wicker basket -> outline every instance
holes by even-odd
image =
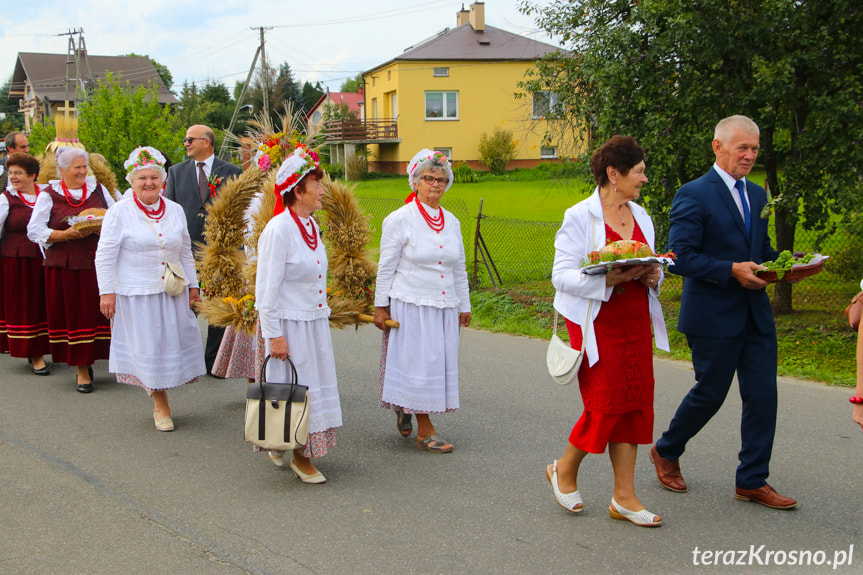
[[[79,231],[93,231],[98,232],[100,231],[106,210],[102,208],[89,208],[79,213],[77,217],[84,217],[88,218],[71,225]]]

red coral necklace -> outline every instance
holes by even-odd
[[[165,214],[166,208],[166,204],[163,197],[159,196],[159,207],[154,211],[149,210],[139,199],[136,193],[133,190],[133,197],[137,206],[147,217],[158,221]]]
[[[19,192],[18,195],[19,199],[21,199],[23,203],[31,208],[35,206],[36,198],[32,203],[25,199],[23,192]],[[34,184],[35,190],[35,194],[37,197],[40,192],[40,188],[39,188],[38,184]]]
[[[68,204],[72,207],[80,207],[86,202],[87,196],[87,191],[86,182],[82,186],[82,198],[79,203],[74,203],[72,197],[66,184],[64,180],[61,180],[61,187],[66,200]]]
[[[431,229],[439,233],[443,230],[445,225],[443,209],[439,208],[439,213],[437,217],[433,217],[428,214],[422,205],[422,204],[417,196],[415,200],[417,206],[423,218]]]
[[[316,250],[318,243],[318,237],[313,220],[309,219],[309,223],[311,227],[311,232],[308,231],[298,216],[290,206],[289,210],[300,231],[302,237],[307,246],[313,251]]]

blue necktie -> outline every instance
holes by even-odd
[[[745,193],[745,186],[743,180],[741,179],[735,182],[735,187],[737,190],[741,200],[745,227],[748,235],[751,230],[751,218],[750,211]]]

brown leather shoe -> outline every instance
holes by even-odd
[[[679,493],[684,493],[688,491],[687,486],[682,476],[680,469],[679,461],[670,461],[660,456],[654,443],[649,452],[649,459],[654,464],[659,483],[668,490]]]
[[[770,485],[766,484],[760,488],[752,490],[743,489],[738,487],[735,488],[735,498],[739,500],[748,501],[753,501],[774,509],[791,509],[797,506],[797,501],[789,497],[784,496],[775,491]]]

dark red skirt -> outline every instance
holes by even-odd
[[[6,349],[12,357],[25,358],[41,356],[50,352],[45,294],[45,278],[41,258],[11,257],[0,257],[0,267],[4,280],[0,285],[0,293],[2,297],[0,308],[3,318],[4,333],[2,338],[8,341]]]
[[[109,355],[111,333],[109,320],[100,313],[100,299],[95,270],[73,270],[55,267],[45,267],[45,277],[47,312],[50,347],[53,361],[65,363],[71,366],[92,365],[95,360],[108,359]]]

